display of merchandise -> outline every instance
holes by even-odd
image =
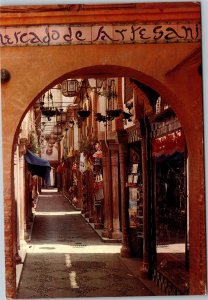
[[[130,149],[130,166],[128,175],[127,180],[126,187],[128,187],[129,209],[128,208],[129,216],[129,228],[131,229],[135,229],[138,237],[139,237],[143,238],[144,234],[143,229],[143,221],[144,217],[143,212],[143,192],[142,171],[142,167],[139,151],[136,152],[134,149]],[[139,148],[139,143],[138,145],[138,150]]]

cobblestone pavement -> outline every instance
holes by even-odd
[[[81,215],[79,211],[74,210],[65,197],[58,193],[42,193],[39,198],[33,229],[32,238],[28,248],[19,285],[18,294],[18,299],[45,298],[97,297],[115,296],[148,296],[153,295],[131,272],[122,261],[119,256],[120,245],[103,243],[102,241]]]

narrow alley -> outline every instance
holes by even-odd
[[[113,296],[124,296],[153,295],[131,272],[123,262],[119,254],[121,245],[112,243],[104,243],[82,216],[80,211],[76,210],[61,193],[50,191],[52,192],[42,192],[39,197],[35,214],[35,219],[33,227],[31,241],[28,245],[28,249],[19,285],[18,294],[18,299],[31,298],[39,298],[90,297]]]

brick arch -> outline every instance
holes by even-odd
[[[11,177],[11,181],[8,180],[4,182],[4,191],[5,195],[4,200],[5,206],[10,207],[10,211],[5,207],[5,214],[9,214],[6,220],[7,225],[11,226],[10,221],[12,217],[12,179],[11,161],[13,161],[14,147],[15,140],[17,137],[21,123],[27,111],[42,94],[51,87],[67,78],[90,77],[104,76],[121,77],[130,77],[150,87],[158,92],[161,96],[165,98],[175,111],[181,123],[185,134],[188,147],[189,157],[189,167],[190,181],[189,185],[190,195],[190,217],[194,220],[190,226],[190,232],[194,232],[190,236],[190,255],[192,258],[190,265],[190,272],[192,272],[192,277],[190,281],[191,285],[191,292],[196,294],[203,293],[205,273],[205,267],[203,267],[200,274],[199,267],[200,264],[205,266],[205,252],[204,243],[201,230],[204,215],[203,208],[204,187],[202,178],[200,177],[203,173],[203,156],[202,133],[202,128],[200,124],[202,120],[202,113],[200,113],[201,104],[199,98],[196,102],[192,101],[188,107],[187,104],[188,96],[193,100],[197,95],[190,94],[186,91],[180,88],[180,80],[185,74],[183,70],[179,79],[173,74],[173,81],[164,79],[162,80],[157,79],[154,72],[152,74],[144,70],[139,71],[131,66],[127,67],[124,62],[122,65],[111,64],[104,65],[100,64],[93,64],[90,60],[91,65],[86,67],[78,67],[71,71],[59,73],[59,65],[52,67],[53,75],[48,74],[46,69],[43,73],[39,82],[36,87],[33,87],[32,99],[29,92],[27,90],[21,108],[21,117],[13,121],[12,127],[16,129],[10,133],[10,137],[3,136],[4,152],[7,151],[5,162],[5,166],[8,168],[5,173],[3,178]],[[13,285],[13,271],[7,271],[7,276],[9,279],[7,283],[7,289]],[[6,256],[11,256],[12,251],[9,247]],[[6,122],[4,118],[5,109],[3,104],[3,122]],[[200,81],[196,88],[201,88]],[[9,85],[9,82],[5,87],[6,92]],[[194,106],[195,110],[191,110],[190,106]],[[196,210],[200,202],[200,210]],[[8,295],[14,295],[15,292],[8,293]],[[193,127],[194,119],[197,125]],[[196,160],[199,164],[196,170]],[[196,250],[195,246],[196,244],[200,245]],[[197,181],[194,179],[199,176]],[[197,286],[193,283],[198,282]],[[194,137],[195,143],[192,142]],[[3,90],[3,98],[5,92]],[[198,268],[198,272],[194,271]],[[198,102],[198,108],[196,105]]]
[[[45,85],[41,91],[37,93],[36,97],[32,100],[28,99],[29,103],[26,109],[22,115],[17,126],[17,129],[14,136],[14,144],[18,135],[21,124],[25,116],[28,111],[40,97],[44,93],[55,85],[62,82],[66,79],[71,78],[93,78],[117,77],[128,77],[132,79],[136,80],[146,85],[154,90],[163,97],[168,100],[166,102],[171,105],[177,115],[180,115],[181,107],[181,101],[177,97],[175,93],[174,93],[162,83],[156,79],[151,77],[144,73],[131,68],[113,65],[96,65],[75,70],[71,72],[63,74],[63,75],[53,80],[52,82],[48,83],[46,78]],[[179,121],[183,124],[183,118]]]

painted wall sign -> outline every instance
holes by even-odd
[[[135,128],[132,132],[132,129],[129,133],[128,131],[128,143],[131,143],[136,142],[141,140],[141,131],[140,127]]]
[[[166,122],[155,123],[151,125],[152,132],[151,133],[151,137],[154,138],[160,137],[173,131],[179,130],[181,127],[181,125],[177,117]]]
[[[166,43],[189,42],[197,42],[201,40],[200,24],[196,23],[188,24],[189,23],[180,24],[142,24],[96,25],[77,26],[65,25],[49,25],[17,27],[0,27],[0,47],[17,46],[41,46],[64,45],[89,44],[120,44],[125,43],[129,44],[140,43]]]

